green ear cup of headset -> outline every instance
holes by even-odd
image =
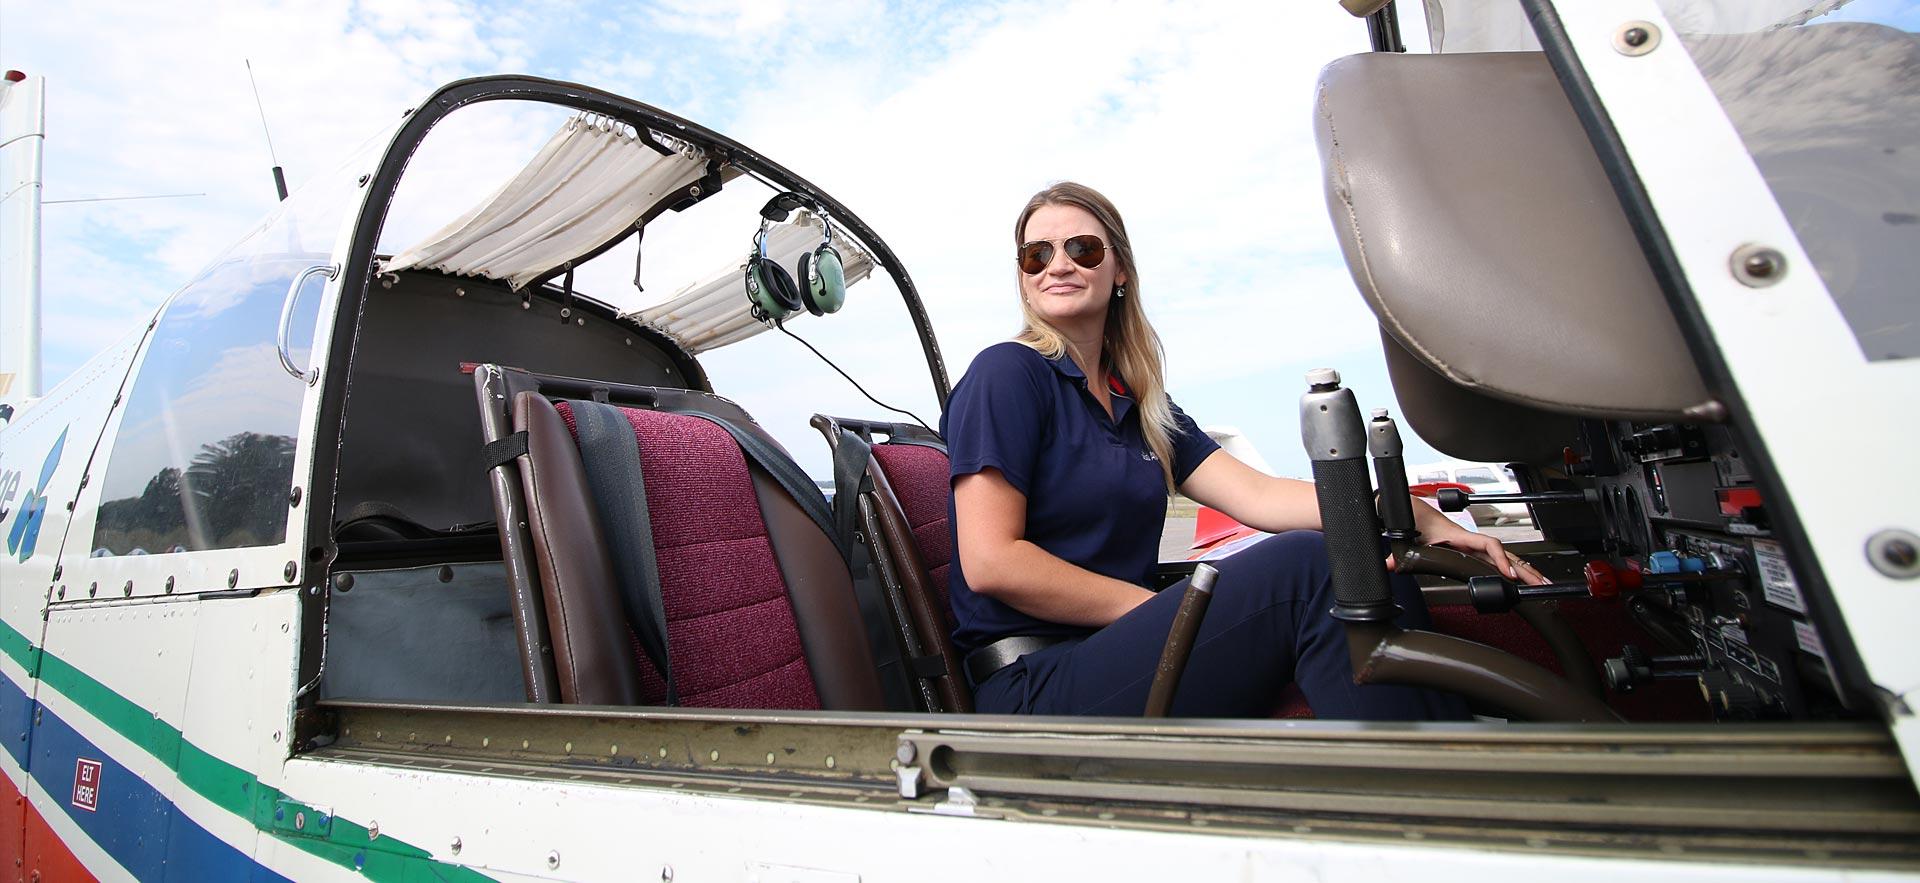
[[[744,279],[746,292],[753,310],[760,317],[775,323],[803,307],[802,294],[793,277],[766,254],[767,225],[764,221],[754,240],[754,250],[749,254]]]
[[[837,250],[830,245],[823,245],[817,249],[803,254],[801,258],[799,276],[806,308],[815,315],[837,312],[844,305],[846,285],[843,263]]]
[[[745,277],[746,288],[749,300],[755,309],[767,319],[777,321],[799,309],[802,305],[795,283],[786,270],[771,260],[763,260],[756,254],[749,259]]]

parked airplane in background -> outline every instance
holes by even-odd
[[[704,354],[829,320],[847,299],[899,296],[939,400],[950,386],[933,330],[906,267],[854,210],[766,156],[702,125],[594,88],[513,75],[444,86],[361,153],[307,184],[130,333],[0,428],[0,860],[2,879],[615,879],[792,881],[1046,879],[1619,879],[1858,879],[1920,872],[1916,474],[1896,460],[1920,428],[1920,304],[1912,296],[1920,39],[1884,25],[1807,23],[1809,3],[1777,3],[1762,28],[1728,25],[1721,4],[1680,0],[1427,0],[1438,55],[1403,54],[1393,4],[1348,0],[1367,17],[1373,48],[1323,72],[1316,113],[1329,210],[1360,293],[1379,319],[1399,410],[1369,422],[1332,372],[1314,372],[1300,408],[1334,557],[1334,585],[1360,679],[1456,689],[1482,714],[1475,723],[1389,724],[1323,720],[1279,696],[1275,721],[978,716],[946,633],[947,457],[936,433],[890,415],[816,417],[836,464],[833,506],[787,456],[801,427],[761,425],[709,381]],[[1448,455],[1513,467],[1544,540],[1514,547],[1558,582],[1522,590],[1421,541],[1391,502],[1405,478],[1393,416]],[[552,136],[478,201],[417,185],[449,172],[431,139],[483,114]],[[660,302],[575,285],[611,260],[637,276],[718,241],[726,257]],[[1380,542],[1422,582],[1439,633],[1399,631],[1379,620]]]

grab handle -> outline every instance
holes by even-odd
[[[287,373],[311,386],[318,381],[319,372],[311,367],[303,370],[295,366],[291,357],[291,325],[300,290],[309,277],[317,273],[323,275],[329,280],[337,279],[341,267],[336,264],[312,266],[305,268],[294,277],[283,302],[278,324],[277,351],[281,365]]]

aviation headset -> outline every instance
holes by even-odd
[[[766,242],[771,223],[785,221],[791,210],[802,205],[802,198],[790,192],[775,196],[761,211],[762,221],[754,240],[754,250],[750,253],[745,274],[745,284],[753,315],[762,320],[776,323],[803,308],[815,316],[835,312],[844,304],[846,283],[842,258],[832,243],[832,227],[825,213],[815,209],[824,227],[821,243],[801,255],[797,274],[792,274],[769,257]]]

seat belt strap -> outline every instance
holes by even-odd
[[[832,501],[834,532],[843,546],[851,551],[856,545],[855,536],[859,529],[858,498],[865,491],[869,481],[867,471],[871,455],[869,443],[850,431],[842,428],[833,450],[835,495]]]
[[[482,457],[487,469],[492,469],[509,463],[528,452],[528,433],[523,430],[502,437],[494,441],[483,444]]]
[[[640,644],[667,686],[667,705],[680,704],[667,641],[667,625],[652,527],[647,503],[641,451],[632,425],[617,407],[593,401],[567,400],[574,414],[579,446],[588,483],[609,544],[618,579],[622,603]]]
[[[723,428],[733,437],[745,456],[774,479],[829,538],[844,560],[848,560],[848,550],[835,531],[834,517],[820,489],[791,458],[757,435],[740,427],[730,420],[696,409],[662,408],[670,412],[704,419]]]

